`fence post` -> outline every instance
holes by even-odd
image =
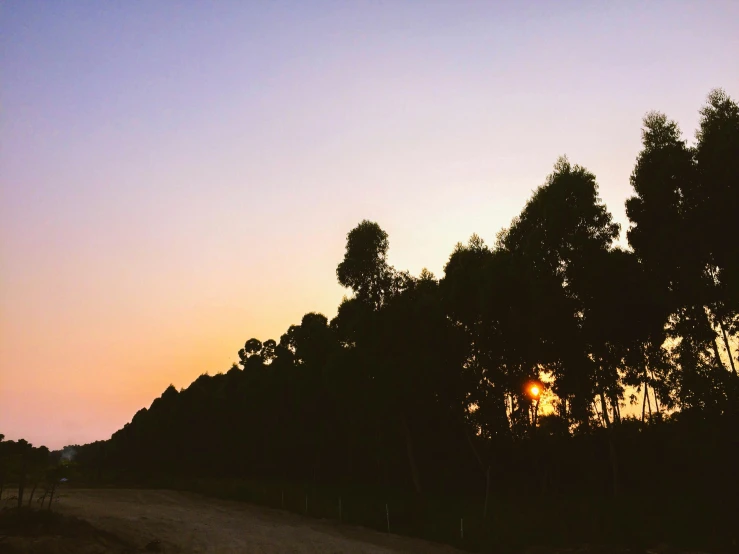
[[[390,531],[390,527],[389,512],[389,508],[387,503],[386,506],[386,514],[387,526],[388,534]]]
[[[340,496],[339,499],[339,518],[341,522],[343,520],[342,515],[342,500]]]

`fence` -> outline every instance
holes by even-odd
[[[704,500],[677,494],[667,497],[625,496],[619,499],[600,496],[527,496],[490,499],[487,518],[483,518],[483,499],[455,498],[414,494],[376,488],[349,488],[240,480],[204,480],[191,481],[185,489],[217,497],[250,502],[313,517],[345,522],[388,532],[450,544],[462,549],[474,551],[485,550],[515,551],[530,545],[567,546],[598,543],[647,546],[663,542],[693,548],[705,547],[709,543],[726,546],[736,539],[732,512],[715,504],[709,505]]]
[[[679,487],[669,491],[647,491],[643,494],[629,493],[616,498],[606,494],[569,494],[501,496],[491,495],[487,511],[487,518],[483,518],[484,490],[475,498],[436,494],[417,495],[411,492],[377,487],[347,486],[242,479],[178,478],[171,476],[153,479],[133,478],[122,479],[118,476],[108,482],[127,487],[145,486],[196,492],[210,496],[252,503],[312,517],[359,525],[377,530],[450,544],[463,550],[514,552],[533,546],[560,546],[569,547],[586,544],[603,544],[645,547],[663,543],[695,550],[718,549],[731,550],[739,539],[735,524],[739,511],[731,502],[717,502],[712,490],[699,498],[682,492]]]

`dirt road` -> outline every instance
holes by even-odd
[[[261,554],[284,553],[332,553],[380,554],[395,553],[451,554],[459,551],[450,547],[326,521],[311,519],[280,511],[241,503],[208,498],[195,494],[155,490],[98,489],[94,490],[67,489],[55,509],[67,514],[77,516],[139,548],[143,548],[150,541],[160,540],[164,553],[250,553]]]

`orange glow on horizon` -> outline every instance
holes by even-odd
[[[410,5],[356,2],[305,21],[268,3],[221,2],[217,9],[194,3],[153,35],[139,32],[162,14],[144,3],[124,3],[120,10],[77,10],[65,7],[51,17],[23,2],[16,2],[0,25],[5,39],[0,68],[4,101],[0,173],[0,430],[7,438],[55,448],[107,439],[172,384],[180,390],[205,373],[227,372],[247,339],[276,340],[309,311],[333,318],[347,290],[337,282],[336,268],[345,255],[346,234],[365,218],[378,223],[389,236],[388,264],[417,276],[425,266],[441,279],[455,244],[478,232],[491,246],[551,172],[556,156],[566,151],[597,175],[598,190],[614,221],[629,227],[623,200],[632,193],[628,179],[639,148],[640,119],[647,109],[666,109],[686,130],[694,128],[703,93],[720,83],[736,98],[739,80],[732,49],[714,47],[736,39],[735,27],[718,7],[692,19],[646,6],[637,18],[615,16],[600,10],[581,10],[530,33],[530,11],[481,2],[475,9],[461,10],[453,3],[432,8],[419,19]],[[665,38],[653,30],[665,21],[695,39],[690,55],[665,59],[662,72],[692,75],[692,81],[664,99],[651,87],[635,87],[626,95],[614,83],[642,83],[654,59],[664,59]],[[558,413],[561,399],[551,368],[521,366],[522,378],[506,385],[507,396],[545,414]],[[582,69],[597,71],[603,66],[622,67],[621,73],[581,82]],[[591,53],[580,54],[580,29],[592,29]],[[496,40],[514,34],[516,46],[497,56]],[[640,38],[639,49],[621,49],[623,32]],[[711,71],[727,80],[706,80],[706,53],[712,53]],[[78,53],[97,50],[108,29],[116,30],[92,59]],[[544,76],[555,82],[556,94],[539,85]],[[623,409],[640,415],[641,406],[627,404]],[[607,128],[607,142],[592,137]],[[450,23],[465,33],[449,33]],[[627,245],[625,232],[616,244]]]

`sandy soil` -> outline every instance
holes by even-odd
[[[403,553],[451,554],[459,551],[450,547],[337,523],[307,518],[281,511],[242,503],[207,498],[196,494],[156,490],[97,489],[93,490],[67,489],[54,509],[88,521],[98,528],[119,537],[137,549],[142,549],[152,541],[160,541],[163,552],[170,553],[323,553],[346,553],[369,554]]]

